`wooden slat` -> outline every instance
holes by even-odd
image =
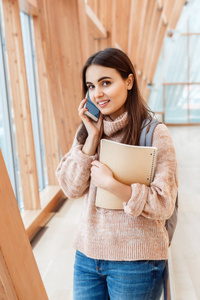
[[[86,5],[85,1],[79,0],[77,0],[78,16],[79,22],[80,40],[81,52],[82,58],[82,62],[84,62],[86,61],[88,57],[90,52],[89,52],[88,33],[88,25],[86,11]]]
[[[100,50],[101,50],[107,47],[111,47],[113,42],[112,36],[113,32],[113,1],[116,1],[114,0],[100,0],[102,1],[97,1],[96,7],[97,5],[97,11],[94,11],[102,24],[106,29],[108,33],[108,37],[105,39],[101,39],[97,40],[97,49]]]
[[[105,28],[102,24],[101,22],[93,11],[90,7],[90,6],[86,4],[86,10],[88,26],[88,30],[91,35],[94,39],[107,38],[107,32]]]
[[[12,100],[13,105],[17,139],[18,155],[20,168],[20,172],[24,204],[25,209],[35,209],[40,208],[39,191],[37,176],[36,161],[34,147],[33,133],[32,128],[30,107],[27,81],[22,37],[20,16],[18,2],[17,0],[3,0],[2,2],[5,28],[5,36],[7,49],[10,79]]]
[[[10,277],[9,281],[11,280],[17,296],[17,299],[23,300],[48,299],[46,292],[37,267],[30,243],[23,224],[11,184],[9,178],[3,158],[1,151],[0,152],[0,183],[1,181],[0,190],[0,248]],[[5,282],[4,287],[6,287],[10,283],[4,279],[6,275],[5,272],[3,281]],[[8,299],[14,299],[13,297]]]
[[[155,1],[148,0],[147,5],[145,17],[145,20],[142,33],[141,36],[141,42],[139,46],[140,46],[138,50],[138,56],[137,67],[142,73],[143,75],[144,68],[145,58],[147,51],[148,46],[149,48],[149,42],[148,44],[150,28],[155,8]]]
[[[52,106],[52,101],[50,100],[51,96],[49,89],[47,77],[46,70],[42,48],[42,44],[40,31],[38,17],[33,17],[34,30],[35,40],[35,45],[37,61],[37,65],[39,85],[40,96],[41,110],[42,116],[43,132],[45,148],[46,166],[47,166],[48,184],[51,185],[58,184],[56,176],[55,171],[59,163],[60,159],[59,155],[58,138]]]
[[[183,8],[184,4],[185,4],[185,0],[180,0],[178,1],[176,0],[175,5],[173,10],[172,15],[170,18],[169,23],[169,28],[171,29],[175,29],[177,23]]]
[[[83,55],[81,50],[84,45],[81,44],[82,40],[80,36],[80,26],[84,26],[84,24],[79,24],[82,19],[83,22],[85,18],[79,19],[78,0],[74,1],[67,0],[57,1],[42,0],[38,2],[39,19],[42,41],[45,62],[54,115],[55,116],[56,126],[62,153],[63,155],[70,149],[74,136],[76,130],[80,122],[77,110],[79,104],[82,99],[80,74],[83,64]]]
[[[18,300],[18,298],[16,292],[9,274],[9,272],[6,265],[1,249],[0,250],[0,299],[3,300]]]
[[[169,0],[165,1],[163,9],[163,13],[165,16],[165,17],[168,24],[171,16],[172,16],[173,8],[174,10],[176,0],[175,1],[173,0]],[[179,2],[181,1],[179,0],[178,0]]]
[[[154,47],[154,43],[156,35],[157,30],[159,23],[161,17],[162,11],[156,2],[155,3],[154,10],[150,27],[149,32],[148,39],[148,43],[147,41],[148,46],[146,49],[146,53],[144,59],[143,76],[147,77],[148,82],[148,72],[150,65],[153,51]]]
[[[99,2],[99,0],[87,0],[87,4],[88,4],[95,14],[97,14]]]
[[[132,61],[135,66],[137,67],[137,63],[139,46],[141,41],[141,37],[143,29],[145,18],[146,7],[147,5],[147,0],[132,0],[131,4],[130,13],[130,18],[129,37],[128,54]]]
[[[37,16],[38,13],[37,4],[36,0],[19,0],[19,4],[20,10],[21,10],[27,14],[34,16]]]
[[[114,2],[113,9],[113,13],[115,10],[115,13],[113,17],[113,22],[115,22],[115,30],[113,33],[114,36],[115,34],[114,44],[116,43],[120,45],[121,49],[123,49],[123,51],[127,53],[128,51],[128,44],[129,32],[130,12],[131,0],[115,0]],[[114,7],[115,4],[115,9]]]

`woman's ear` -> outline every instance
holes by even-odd
[[[134,77],[132,73],[130,74],[129,75],[127,79],[127,89],[130,90],[132,89],[134,81]]]

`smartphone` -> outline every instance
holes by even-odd
[[[100,112],[99,110],[91,100],[89,96],[89,92],[87,91],[86,95],[87,101],[84,106],[84,108],[86,108],[89,110],[84,113],[84,114],[89,117],[94,121],[97,122],[99,118],[99,114]]]

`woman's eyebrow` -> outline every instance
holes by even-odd
[[[99,78],[98,81],[99,82],[106,79],[112,79],[112,78],[108,76],[106,76]],[[92,84],[92,82],[87,81],[86,84]]]

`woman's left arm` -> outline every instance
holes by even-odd
[[[154,179],[149,187],[143,184],[135,183],[130,186],[121,183],[113,178],[113,175],[110,169],[103,164],[97,161],[92,162],[91,179],[96,186],[107,190],[123,200],[125,212],[133,217],[136,217],[142,215],[147,218],[154,219],[168,219],[173,212],[176,198],[178,185],[177,172],[177,164],[175,152],[170,134],[166,126],[162,124],[156,127],[153,138],[153,146],[158,148],[157,163]]]
[[[156,126],[154,131],[153,140],[152,146],[157,147],[158,151],[156,168],[154,178],[149,188],[145,185],[137,184],[131,184],[132,194],[127,204],[124,205],[124,209],[126,213],[134,217],[141,215],[147,218],[154,219],[162,219],[166,220],[171,216],[174,210],[178,187],[178,178],[177,163],[175,151],[172,140],[168,129],[164,124],[160,124]]]

